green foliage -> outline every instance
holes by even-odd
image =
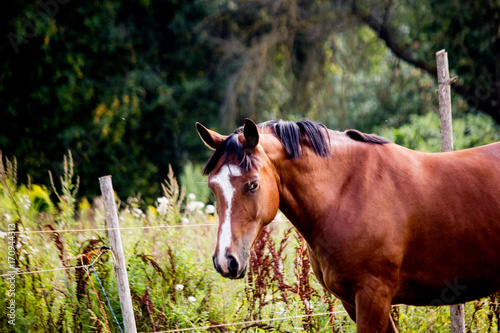
[[[325,63],[325,76],[327,84],[323,89],[318,91],[319,109],[311,109],[306,116],[318,120],[330,127],[339,129],[354,128],[368,132],[372,131],[379,126],[385,125],[393,127],[398,127],[408,122],[412,114],[420,115],[432,110],[437,104],[437,96],[434,92],[433,79],[423,71],[414,68],[401,61],[392,54],[369,28],[354,26],[332,35],[332,40],[324,46],[327,59]],[[364,57],[356,57],[352,55],[353,47],[363,51]]]
[[[387,138],[398,144],[415,150],[433,152],[440,152],[440,146],[439,116],[436,113],[430,112],[423,116],[412,115],[410,118],[410,123],[396,129],[390,128],[379,129],[378,134]],[[456,150],[474,147],[491,143],[500,140],[500,127],[489,118],[483,115],[477,115],[469,114],[464,117],[453,120],[453,133],[454,149]]]
[[[67,227],[71,228],[75,222],[74,218],[75,212],[76,195],[78,191],[80,181],[78,176],[76,179],[76,184],[73,183],[74,169],[74,165],[71,151],[68,151],[68,156],[64,155],[63,170],[63,175],[60,176],[61,194],[59,194],[56,188],[51,172],[49,170],[49,175],[52,187],[53,190],[59,200],[59,204],[58,205],[61,213],[58,219],[59,227],[63,228]]]
[[[2,104],[0,128],[0,147],[6,156],[18,156],[21,183],[28,183],[27,173],[35,183],[51,187],[45,170],[50,169],[56,181],[64,171],[59,162],[62,154],[71,150],[75,172],[81,176],[80,193],[91,198],[99,194],[97,178],[111,173],[118,195],[140,197],[150,204],[163,191],[159,184],[168,172],[169,164],[177,174],[192,160],[195,166],[206,159],[209,153],[198,138],[193,125],[196,120],[225,133],[231,131],[247,116],[262,121],[277,118],[296,120],[307,117],[337,129],[354,128],[369,132],[382,126],[399,127],[409,123],[412,115],[423,115],[436,108],[435,77],[431,75],[435,51],[445,47],[449,52],[451,72],[460,76],[454,86],[453,109],[459,117],[482,109],[498,121],[499,71],[495,55],[499,53],[497,4],[490,2],[484,6],[473,2],[427,0],[418,4],[403,0],[384,2],[358,0],[346,2],[312,1],[283,1],[279,2],[182,0],[57,2],[47,0],[37,3],[21,0],[0,14],[0,21],[8,38],[0,49],[0,100]],[[181,179],[203,202],[207,197],[188,179]]]
[[[22,156],[20,175],[30,174],[36,182],[50,185],[44,170],[50,169],[58,176],[63,172],[57,162],[64,151],[72,150],[75,170],[82,176],[80,190],[84,195],[93,196],[98,194],[97,177],[112,173],[118,193],[127,196],[136,193],[151,198],[160,194],[159,181],[164,178],[170,163],[178,172],[188,151],[195,153],[203,149],[192,126],[196,120],[205,120],[217,111],[217,94],[213,92],[213,85],[207,78],[211,75],[212,49],[195,31],[197,24],[216,8],[215,4],[202,1],[108,1],[72,2],[61,4],[54,2],[54,12],[49,15],[44,10],[28,1],[16,2],[15,6],[1,14],[5,30],[14,33],[12,44],[0,49],[2,60],[0,82],[0,99],[4,105],[0,127],[0,147],[7,156]]]
[[[354,15],[372,28],[393,52],[401,59],[436,76],[435,53],[444,48],[448,53],[451,76],[458,75],[459,79],[451,88],[464,99],[470,108],[480,110],[494,118],[496,122],[500,122],[500,65],[496,56],[500,50],[499,18],[500,4],[494,1],[485,2],[452,0],[443,1],[427,0],[417,2],[405,0],[386,2],[359,0],[352,2]]]
[[[211,192],[207,185],[207,177],[202,175],[202,171],[203,167],[201,165],[188,162],[184,167],[182,174],[180,176],[180,181],[186,189],[186,193],[194,194],[196,198],[200,201],[205,203],[209,201],[211,196]]]

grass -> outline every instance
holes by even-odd
[[[222,278],[213,270],[211,256],[216,240],[217,226],[187,227],[191,225],[217,223],[217,216],[211,213],[213,208],[197,201],[194,196],[185,195],[171,172],[163,184],[164,196],[151,206],[145,206],[139,199],[131,198],[119,203],[119,217],[122,228],[151,227],[140,229],[125,229],[121,232],[138,332],[149,332],[232,323],[243,323],[194,331],[232,332],[329,332],[333,329],[329,315],[297,317],[334,311],[333,332],[355,332],[355,325],[344,312],[340,302],[331,295],[327,295],[312,274],[304,243],[301,238],[288,222],[274,221],[262,234],[251,255],[249,272],[244,280],[233,281]],[[33,184],[17,186],[15,161],[3,160],[0,155],[0,212],[1,230],[6,231],[9,224],[21,233],[14,236],[16,265],[22,271],[44,270],[62,267],[67,270],[20,275],[16,276],[15,289],[16,318],[15,325],[8,324],[7,311],[0,311],[0,332],[107,332],[106,323],[86,272],[81,268],[68,268],[89,262],[87,258],[74,258],[81,254],[96,250],[108,243],[106,231],[68,232],[55,232],[62,229],[98,229],[106,227],[102,203],[99,198],[90,203],[84,199],[77,199],[77,179],[73,174],[71,158],[65,159],[65,173],[58,182],[54,180],[53,191],[62,188],[55,204],[50,201],[49,190]],[[401,332],[448,332],[450,328],[448,307],[415,307],[399,306],[392,310]],[[500,312],[499,297],[495,296],[466,304],[467,332],[497,332]],[[112,257],[104,253],[94,265],[120,323],[122,319],[112,264]],[[7,262],[8,234],[2,233],[1,275],[9,270]],[[112,332],[119,332],[118,328],[104,302],[108,324]],[[6,279],[0,279],[0,292],[5,295],[9,287]],[[91,275],[101,301],[106,302],[95,278]],[[8,297],[0,298],[0,308],[7,309]],[[28,230],[50,230],[50,233],[22,233]],[[269,320],[284,317],[295,317],[287,320]],[[173,228],[165,228],[160,226],[185,226]]]

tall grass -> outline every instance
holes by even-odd
[[[231,323],[237,324],[207,329],[214,332],[330,332],[355,332],[355,326],[343,311],[342,306],[333,296],[326,294],[312,274],[304,242],[289,223],[276,221],[263,231],[251,254],[249,271],[245,280],[225,280],[212,269],[211,255],[216,243],[217,226],[166,228],[160,226],[185,226],[218,222],[213,208],[197,201],[194,195],[186,195],[171,171],[163,184],[164,195],[152,206],[147,206],[135,197],[119,202],[119,217],[122,228],[150,226],[159,228],[125,229],[121,231],[138,331],[148,332]],[[48,189],[35,185],[17,186],[16,163],[0,157],[0,220],[3,231],[13,222],[20,233],[16,235],[16,264],[22,272],[62,268],[66,270],[20,275],[16,276],[16,325],[9,324],[4,310],[0,311],[0,332],[107,332],[106,323],[88,276],[84,269],[70,267],[88,263],[96,257],[77,257],[108,244],[107,233],[103,231],[71,232],[57,232],[62,229],[100,229],[106,226],[102,203],[97,197],[91,205],[84,199],[77,199],[78,180],[73,171],[70,154],[64,160],[64,174],[52,184],[58,203],[50,202]],[[420,308],[403,306],[394,308],[393,316],[402,332],[449,332],[448,308]],[[470,332],[494,331],[498,329],[500,310],[498,295],[467,304],[467,327]],[[95,264],[96,271],[108,295],[112,308],[122,322],[111,256],[104,253]],[[119,332],[109,310],[105,307],[108,324],[112,332]],[[302,317],[297,316],[334,311],[334,315]],[[5,258],[0,260],[1,274],[9,270]],[[105,304],[104,296],[92,274],[100,300]],[[6,281],[0,278],[0,293],[5,293]],[[48,230],[50,233],[22,233],[27,230]],[[6,309],[6,300],[0,297],[0,309]],[[6,236],[2,234],[2,248],[6,248]],[[254,320],[270,320],[242,324],[238,323]],[[294,317],[284,320],[278,318]]]

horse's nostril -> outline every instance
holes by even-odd
[[[228,266],[229,272],[232,277],[236,277],[237,275],[238,270],[239,266],[238,262],[234,256],[230,255],[227,256],[228,262]]]

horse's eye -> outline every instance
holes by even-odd
[[[253,181],[255,182],[250,183],[248,189],[248,191],[254,191],[258,188],[259,184],[259,182],[257,181]]]

